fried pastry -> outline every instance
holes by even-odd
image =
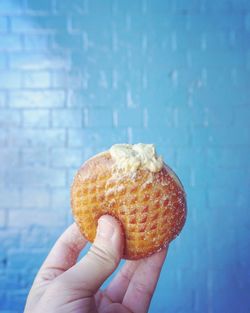
[[[71,204],[73,215],[81,231],[91,243],[95,238],[98,219],[105,214],[111,215],[119,221],[123,229],[125,244],[123,258],[128,259],[137,259],[145,257],[159,251],[178,235],[183,227],[186,217],[186,200],[184,188],[176,175],[163,161],[161,157],[157,156],[154,145],[148,144],[118,144],[113,146],[109,150],[96,155],[83,164],[75,176],[71,190]]]

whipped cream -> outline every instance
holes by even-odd
[[[157,155],[155,150],[155,146],[152,144],[145,144],[139,143],[134,145],[128,144],[116,144],[111,147],[109,151],[113,160],[115,161],[115,165],[119,168],[127,172],[134,171],[140,168],[148,170],[152,172],[157,172],[161,170],[163,166],[163,161],[162,157]]]

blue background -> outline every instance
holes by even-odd
[[[0,240],[0,311],[6,313],[22,312],[25,300],[35,274],[56,238],[72,220],[69,203],[69,187],[76,169],[90,156],[118,142],[138,142],[155,143],[159,152],[180,177],[186,189],[189,209],[187,223],[182,233],[172,244],[151,307],[151,312],[193,313],[250,313],[250,184],[250,2],[246,0],[175,0],[118,0],[15,0],[0,0]]]

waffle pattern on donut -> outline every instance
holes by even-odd
[[[135,172],[125,173],[121,170],[117,170],[110,155],[107,151],[87,161],[79,170],[74,180],[71,191],[71,204],[74,217],[80,229],[86,238],[92,243],[96,234],[97,222],[100,216],[106,214],[110,214],[119,220],[124,231],[125,241],[124,258],[129,259],[138,259],[149,255],[159,250],[166,245],[179,234],[185,222],[186,214],[186,204],[184,191],[178,179],[172,171],[165,165],[160,172],[154,173],[147,170],[140,169]]]

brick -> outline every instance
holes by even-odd
[[[18,131],[16,130],[10,130],[8,133],[8,143],[10,146],[25,147],[61,147],[65,145],[66,138],[65,137],[65,131],[60,129],[37,129],[23,130],[23,129]]]
[[[235,38],[233,41],[230,37],[230,32],[226,31],[219,31],[217,32],[207,32],[203,35],[204,45],[205,45],[204,50],[208,50],[212,51],[214,50],[219,51],[217,50],[224,51],[227,49],[233,49],[235,44]]]
[[[21,193],[21,202],[22,208],[27,209],[31,208],[34,209],[40,208],[41,209],[45,209],[50,207],[50,192],[48,188],[41,188],[37,189],[33,188],[27,188],[23,187]]]
[[[15,188],[10,187],[12,188],[2,187],[4,188],[0,188],[0,204],[1,208],[16,208],[20,207],[20,203],[21,199],[20,194],[20,190]]]
[[[105,43],[101,40],[103,39],[108,40],[111,38],[108,36],[104,36],[106,30],[107,35],[109,30],[110,32],[111,30],[111,22],[110,15],[111,13],[110,6],[102,6],[103,7],[98,9],[102,10],[102,17],[100,19],[100,21],[105,28],[101,26],[99,29],[94,26],[94,21],[89,14],[84,14],[84,20],[81,15],[76,14],[72,19],[71,24],[72,22],[72,29],[73,31],[82,30],[82,29],[87,30],[88,35],[91,39],[92,41],[97,42],[97,33],[100,33],[99,44],[103,44]],[[96,12],[96,18],[98,18],[97,16],[99,15],[101,11]]]
[[[206,149],[199,147],[177,147],[173,150],[175,150],[176,156],[176,164],[181,167],[184,166],[190,166],[194,164],[198,166],[202,166],[206,167],[207,165],[206,153]]]
[[[18,310],[2,310],[1,313],[18,313]],[[5,295],[0,295],[0,303],[6,303],[7,302],[6,297],[3,296]]]
[[[187,103],[189,96],[188,90],[187,89],[179,88],[169,88],[166,93],[166,87],[167,83],[162,85],[162,87],[160,87],[156,86],[156,81],[160,80],[156,78],[149,82],[149,88],[143,92],[142,96],[142,100],[141,100],[145,107],[151,107],[152,105],[156,105],[159,103],[165,103],[169,106],[176,105],[183,103]],[[156,89],[153,88],[154,84]],[[157,103],[156,101],[157,98]]]
[[[34,70],[57,69],[67,69],[69,65],[69,62],[66,54],[64,53],[54,53],[53,55],[48,53],[48,52],[41,53],[37,52],[24,52],[20,53],[13,53],[9,54],[9,58],[10,68],[16,69],[27,70]]]
[[[225,107],[217,107],[216,109],[214,108],[206,108],[205,111],[205,125],[214,126],[225,126],[227,127],[232,126],[234,117],[233,114],[233,110],[231,110]]]
[[[245,20],[245,26],[247,31],[250,32],[250,13],[248,13],[247,15],[246,13]]]
[[[2,91],[0,91],[0,108],[5,107],[7,103],[7,100],[6,93]]]
[[[5,210],[0,209],[0,228],[3,227],[5,227],[6,223],[6,214]]]
[[[249,307],[248,300],[248,291],[247,293],[248,288],[246,287],[238,287],[234,293],[235,286],[235,282],[236,278],[234,277],[238,274],[233,273],[233,274],[223,280],[225,281],[223,285],[224,286],[228,286],[229,291],[228,295],[224,293],[224,288],[218,291],[219,290],[213,290],[213,302],[211,308],[216,312],[222,311],[225,310],[233,310],[231,311],[239,310],[239,312],[244,312],[249,309],[247,308]],[[215,281],[217,277],[222,281],[221,277],[215,273],[214,277],[214,281]],[[236,298],[239,302],[239,305],[235,300]],[[228,299],[229,296],[229,301]]]
[[[117,127],[136,127],[140,128],[144,126],[144,122],[145,112],[140,108],[130,108],[132,109],[124,108],[120,108],[114,111],[114,125]]]
[[[51,195],[51,208],[56,210],[58,209],[62,210],[64,209],[68,210],[70,206],[70,189],[68,188],[55,188],[57,189],[53,189],[53,191]]]
[[[68,79],[69,74],[68,71],[62,70],[55,70],[51,72],[50,71],[51,87],[54,88],[67,88],[68,85],[73,86],[76,88],[77,84],[79,84],[80,80],[74,81],[70,81],[70,85],[68,82],[69,78]]]
[[[208,89],[202,91],[207,94],[209,90],[210,87],[213,90],[218,90],[221,85],[223,89],[224,85],[225,80],[228,80],[228,84],[232,83],[230,82],[232,81],[227,79],[232,76],[232,69],[230,68],[224,68],[219,71],[215,68],[207,68],[206,71],[206,84],[208,88]]]
[[[11,107],[22,108],[35,108],[33,107],[42,108],[46,108],[63,107],[65,102],[65,95],[64,91],[60,90],[53,91],[49,91],[45,90],[47,91],[13,91],[10,95],[10,105]]]
[[[6,145],[7,141],[8,134],[6,130],[4,129],[0,129],[0,146],[2,146],[2,147]]]
[[[202,167],[201,169],[197,167],[193,169],[194,177],[194,186],[200,185],[202,186],[206,186],[210,188],[214,186],[216,184],[217,187],[224,187],[233,188],[234,185],[235,187],[235,183],[239,178],[242,185],[247,184],[248,179],[247,175],[248,175],[247,171],[243,170],[242,168],[240,169],[236,169],[232,168],[228,169],[215,168],[211,168],[210,167],[208,171],[204,171]]]
[[[9,258],[8,268],[9,270],[13,270],[18,266],[22,266],[24,271],[28,271],[32,270],[32,266],[33,267],[37,269],[41,266],[43,261],[45,257],[46,256],[44,250],[43,252],[35,251],[26,251],[20,250],[14,251],[12,250],[8,252],[8,260]],[[30,254],[30,258],[28,261],[27,259],[29,252]]]
[[[26,17],[24,16],[16,16],[11,18],[11,31],[16,33],[39,32],[45,33],[46,32],[55,32],[53,31],[58,30],[62,31],[66,29],[66,19],[65,19],[60,16],[54,16],[56,15],[52,16],[36,16],[36,18],[35,22],[28,22]]]
[[[0,249],[0,275],[3,269],[4,270],[6,269],[7,261],[7,255],[6,255],[7,253],[6,248],[5,250],[2,246]],[[5,231],[3,230],[5,229],[1,228],[2,231]]]
[[[73,109],[61,109],[59,110],[52,110],[52,126],[55,127],[64,127],[77,128],[82,126],[83,122],[83,113],[81,110]]]
[[[53,42],[52,44],[54,48],[59,48],[66,46],[70,46],[73,51],[82,49],[84,45],[84,40],[82,34],[83,33],[75,34],[71,34],[73,33],[68,34],[62,33],[58,33],[53,36]]]
[[[12,210],[9,212],[9,216],[8,221],[9,227],[14,227],[21,228],[25,227],[34,226],[53,227],[57,227],[65,225],[65,213],[60,211],[54,211],[26,210]]]
[[[80,147],[85,149],[85,147],[98,147],[101,149],[100,150],[105,147],[106,149],[108,148],[113,144],[120,142],[120,143],[129,141],[128,140],[127,131],[123,129],[101,129],[103,130],[93,128],[92,130],[88,129],[74,130],[70,129],[68,132],[68,139],[69,147]]]
[[[16,290],[14,291],[12,290],[8,292],[7,297],[7,301],[6,301],[8,309],[15,310],[21,309],[23,311],[25,306],[27,295],[28,290],[23,290],[19,289],[21,290]]]
[[[14,170],[6,170],[5,176],[5,180],[6,186],[21,187],[21,186],[34,187],[60,187],[65,186],[66,176],[65,172],[61,169],[53,169],[45,167],[41,167],[35,166],[37,167],[26,167],[18,168]]]
[[[201,106],[193,107],[182,106],[184,107],[178,107],[178,109],[176,111],[176,124],[180,127],[184,127],[190,125],[190,121],[193,125],[201,126],[205,126],[207,122],[206,113],[205,109]]]
[[[76,0],[72,3],[70,0],[69,0],[62,1],[58,1],[56,2],[56,6],[55,8],[57,13],[66,14],[68,13],[69,6],[72,14],[77,14],[76,16],[79,14],[83,14],[88,12],[87,7],[88,5],[86,0],[82,1],[83,0]]]
[[[219,31],[242,30],[244,27],[244,19],[242,15],[243,14],[226,14],[218,13],[208,14],[204,13],[206,14],[189,14],[187,17],[187,29],[193,32],[197,31],[202,32],[214,32]]]
[[[203,51],[202,53],[194,50],[190,52],[190,62],[189,66],[192,68],[201,67],[205,68],[208,67],[218,69],[218,68],[235,67],[244,67],[246,62],[246,56],[244,52],[236,51],[219,51],[215,50],[211,51]]]
[[[0,52],[0,72],[1,74],[1,70],[5,70],[7,67],[7,61],[8,63],[7,59],[7,55],[6,52]],[[1,75],[0,78],[1,80]]]
[[[195,36],[194,37],[193,32],[187,31],[186,32],[183,28],[182,30],[176,31],[174,32],[176,43],[176,49],[179,51],[184,51],[188,49],[191,50],[196,50],[201,51],[202,49],[202,33],[200,32]]]
[[[37,128],[48,128],[49,126],[50,114],[49,110],[39,110],[36,109],[32,110],[23,110],[23,125],[24,127]]]
[[[54,148],[51,152],[51,165],[54,167],[79,167],[83,162],[83,150],[81,149],[70,149]]]
[[[20,245],[20,231],[18,230],[8,229],[8,231],[5,230],[7,229],[0,229],[0,235],[1,243],[1,247],[4,249],[5,253],[10,249],[18,249]]]
[[[194,14],[192,13],[200,14],[204,5],[207,5],[207,2],[202,3],[202,2],[197,1],[193,1],[188,5],[184,0],[178,2],[172,1],[169,2],[167,7],[166,9],[168,8],[172,10],[171,13],[173,12],[175,14],[186,12],[186,14]]]
[[[30,89],[33,88],[50,88],[51,84],[51,80],[50,73],[49,73],[45,71],[37,71],[31,72],[33,71],[23,72],[23,87],[26,88]]]
[[[12,270],[7,269],[6,272],[6,280],[5,287],[6,289],[17,288],[22,288],[21,279],[21,274],[11,269]]]
[[[234,0],[230,2],[226,0],[225,0],[218,3],[207,2],[205,7],[208,12],[216,12],[221,11],[225,13],[230,13],[234,12],[237,14],[242,14],[244,11],[248,6],[248,2],[244,0],[236,1]]]
[[[225,208],[227,209],[230,203],[234,203],[234,206],[237,207],[236,204],[237,192],[235,188],[233,187],[234,188],[218,187],[217,185],[208,189],[208,197],[209,205],[211,209],[215,206],[221,209]],[[222,197],[221,195],[223,194],[227,194],[227,197]]]
[[[204,217],[201,217],[200,221],[203,222],[203,218],[206,217],[205,211],[207,213],[208,203],[207,189],[203,187],[199,186],[194,186],[190,187],[188,186],[186,192],[187,190],[188,198],[188,206],[192,207],[196,211],[200,209],[200,208],[204,208]]]
[[[24,50],[29,50],[34,52],[35,51],[39,52],[43,51],[47,52],[47,51],[49,48],[50,40],[50,36],[47,34],[25,34],[24,32],[23,37],[23,46]]]
[[[4,33],[8,31],[8,18],[4,16],[0,16],[0,33]]]
[[[250,148],[248,147],[240,147],[240,149],[235,149],[235,147],[223,147],[223,149],[219,147],[211,147],[207,149],[206,149],[205,153],[207,161],[207,164],[211,167],[232,168],[243,168],[241,167],[247,168],[249,161]]]
[[[238,128],[234,127],[224,127],[202,128],[196,128],[192,129],[191,133],[192,143],[193,145],[206,146],[224,146],[224,147],[228,145],[232,146],[247,145],[249,142],[249,127],[242,126],[239,137]]]
[[[172,146],[176,147],[177,146],[185,146],[189,143],[190,137],[188,133],[187,129],[183,128],[181,129],[173,128],[169,128],[165,127],[164,130],[160,128],[149,128],[144,130],[138,129],[132,129],[132,143],[144,142],[145,143],[155,143],[157,147],[158,146],[162,146],[166,148],[166,150],[168,146],[172,147]]]
[[[113,125],[113,111],[107,108],[91,108],[87,110],[86,122],[86,126],[91,127],[112,127]]]
[[[27,6],[28,10],[31,10],[37,12],[50,12],[52,8],[52,4],[51,0],[43,0],[42,2],[38,1],[28,0],[27,2]]]
[[[10,50],[12,51],[17,50],[21,50],[22,46],[21,39],[19,35],[9,34],[1,34],[0,48],[0,52],[2,50]]]
[[[246,59],[247,70],[250,70],[250,52],[247,52]]]
[[[18,110],[13,110],[3,109],[1,110],[0,119],[0,127],[4,128],[15,127],[19,127],[21,123],[21,118],[20,111]]]
[[[211,86],[211,88],[203,88],[197,89],[192,95],[192,102],[196,105],[200,105],[202,104],[212,108],[220,107],[222,102],[227,104],[227,108],[242,106],[247,106],[250,93],[250,91],[242,86],[233,86],[229,84],[217,85],[215,87]]]
[[[155,107],[148,108],[146,109],[147,119],[147,126],[148,128],[161,127],[165,126],[168,127],[175,126],[176,124],[176,109],[173,107],[165,108],[167,107],[157,106],[157,111]]]
[[[4,71],[0,71],[0,87],[1,89],[5,89],[20,88],[21,84],[21,74],[18,72]]]
[[[0,156],[0,164],[1,164],[5,167],[7,167],[16,166],[20,164],[20,153],[19,149],[13,148],[3,148],[2,146]]]
[[[52,231],[47,227],[41,226],[38,226],[34,227],[30,227],[23,230],[22,229],[21,243],[20,248],[24,250],[28,250],[29,249],[33,250],[44,249],[45,247],[49,247],[52,246],[62,231],[62,227],[58,227]],[[28,277],[27,281],[23,276],[22,279],[25,283],[25,284],[34,282],[32,281],[34,280],[30,281],[30,277]],[[35,275],[36,274],[34,270],[34,272],[31,276]],[[58,232],[58,229],[60,229],[60,232]]]
[[[71,187],[75,176],[78,170],[79,166],[78,167],[72,168],[67,169],[67,186],[69,186],[69,189]]]
[[[6,273],[2,272],[4,271],[2,269],[0,272],[0,289],[1,291],[5,288],[6,284],[6,275],[7,277]],[[3,256],[4,258],[6,253],[1,251],[1,258],[2,260]],[[2,295],[2,292],[0,292],[0,296],[1,294],[0,299]],[[3,263],[2,261],[1,259],[1,263]],[[1,301],[0,303],[2,303]]]
[[[118,91],[114,91],[107,93],[106,89],[99,89],[98,94],[94,94],[94,85],[98,84],[97,82],[93,85],[89,86],[89,73],[84,73],[81,77],[82,90],[74,90],[69,92],[69,96],[67,100],[67,106],[72,108],[87,107],[105,107],[106,105],[110,106],[117,107],[117,105],[121,106],[125,104],[125,97],[124,92],[122,89]],[[90,93],[86,91],[87,88]]]
[[[248,125],[249,124],[250,116],[250,111],[249,107],[242,108],[238,107],[237,110],[235,107],[235,111],[231,110],[231,114],[233,115],[233,120],[234,126],[241,128],[243,124],[244,125]],[[228,111],[227,114],[229,114]]]
[[[237,69],[231,70],[230,75],[229,74],[231,82],[232,80],[232,85],[237,87],[235,88],[237,88],[245,85],[246,81],[248,81],[250,77],[250,73],[249,72],[245,72],[244,75],[241,70],[239,68]]]
[[[135,128],[128,128],[128,143],[133,144],[141,142],[144,143],[153,143],[157,146],[162,146],[163,140],[163,135],[157,136],[157,141],[155,141],[154,135],[147,129],[144,130]],[[147,119],[146,122],[147,124]]]
[[[11,1],[6,0],[2,0],[1,2],[0,0],[0,13],[7,13],[11,15],[14,14],[18,13],[22,13],[23,9],[23,4],[21,0],[17,6],[17,4]]]
[[[45,166],[49,164],[49,147],[41,147],[37,146],[39,147],[29,148],[22,148],[21,155],[21,162],[22,166]]]

